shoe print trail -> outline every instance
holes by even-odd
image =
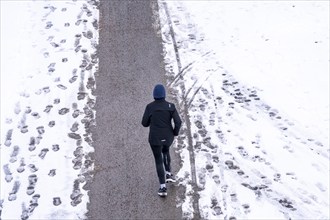
[[[26,1],[25,3],[3,2],[12,10],[11,13],[16,13],[23,9],[30,17],[25,16],[21,23],[26,23],[22,29],[26,38],[20,40],[24,56],[20,60],[23,72],[1,73],[5,74],[20,74],[15,80],[19,81],[18,87],[1,92],[2,103],[16,101],[12,109],[1,113],[1,142],[1,176],[0,219],[46,219],[83,218],[87,211],[86,206],[88,201],[87,192],[83,187],[91,176],[93,164],[90,154],[94,150],[91,145],[91,136],[90,127],[94,124],[95,116],[94,106],[96,98],[91,94],[95,88],[94,74],[97,70],[98,61],[95,53],[98,42],[98,14],[94,1]]]
[[[179,173],[179,185],[185,186],[185,197],[178,199],[185,218],[222,219],[248,219],[265,218],[288,219],[329,219],[329,185],[326,177],[328,172],[329,148],[326,143],[309,133],[295,120],[285,113],[266,102],[263,98],[261,90],[256,87],[245,85],[232,74],[223,66],[218,52],[206,44],[206,36],[194,22],[193,17],[182,2],[160,1],[160,14],[167,72],[168,85],[177,98],[177,102],[181,108],[181,114],[185,115],[185,127],[178,139],[176,151],[181,155],[181,169]]]

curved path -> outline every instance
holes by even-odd
[[[156,33],[153,27],[154,20],[152,8],[157,6],[157,1],[144,0],[144,1],[101,0],[100,7],[100,33],[98,54],[99,58],[99,72],[96,76],[96,126],[93,130],[95,169],[95,173],[92,181],[88,187],[90,199],[87,217],[91,219],[181,219],[181,213],[180,208],[176,208],[176,187],[169,186],[169,195],[165,199],[158,197],[157,192],[159,186],[153,156],[147,140],[148,130],[141,126],[142,115],[146,104],[152,100],[152,89],[156,83],[165,83],[165,72],[163,63],[161,38]],[[173,158],[178,165],[178,158]],[[173,164],[175,171],[179,168]]]

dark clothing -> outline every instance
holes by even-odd
[[[179,131],[182,123],[179,115],[176,109],[174,104],[166,101],[165,98],[156,98],[157,95],[162,96],[159,91],[156,91],[156,95],[154,94],[156,100],[152,102],[147,105],[143,116],[142,123],[143,126],[146,127],[150,126],[149,133],[149,142],[151,146],[155,160],[157,173],[159,180],[160,185],[165,183],[165,171],[171,172],[171,168],[170,163],[171,161],[169,149],[174,140],[174,136],[178,136]],[[172,123],[172,118],[174,122],[174,129]]]
[[[164,184],[165,182],[165,171],[170,172],[171,172],[171,169],[170,164],[171,160],[170,156],[169,149],[170,146],[163,146],[151,145],[151,148],[155,159],[156,169],[160,184]],[[164,172],[164,168],[165,166],[165,170]]]
[[[156,100],[147,105],[143,116],[142,123],[143,126],[146,127],[150,126],[149,137],[149,141],[150,145],[154,145],[161,146],[163,145],[170,146],[174,140],[174,136],[177,136],[179,132],[182,123],[174,104],[166,101],[164,98],[160,100]],[[173,129],[172,122],[172,117],[174,121],[174,127]]]

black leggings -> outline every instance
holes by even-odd
[[[151,145],[151,146],[155,160],[157,173],[159,179],[159,183],[161,184],[165,184],[165,171],[172,172],[171,171],[170,161],[171,162],[170,154],[169,150],[170,146],[164,146],[166,145],[161,146],[155,145]]]

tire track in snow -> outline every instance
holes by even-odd
[[[186,124],[187,128],[186,132],[187,132],[188,145],[190,165],[191,168],[192,186],[194,192],[198,192],[199,188],[197,184],[196,172],[195,157],[193,146],[192,136],[191,129],[191,124],[189,114],[189,104],[185,98],[186,91],[185,84],[181,82],[180,87],[182,94],[183,106],[182,104],[181,108],[183,111],[184,116],[184,120]],[[166,2],[163,2],[163,4],[167,18],[168,24],[170,29],[170,33],[172,40],[174,48],[177,63],[178,71],[179,72],[177,76],[179,78],[175,80],[183,80],[183,74],[182,76],[183,71],[193,64],[189,65],[188,65],[184,68],[182,68],[182,66],[178,49],[178,46],[176,42],[175,35],[172,22]],[[194,194],[193,199],[193,208],[194,214],[193,218],[198,219],[202,218],[201,217],[199,210],[199,196],[198,194]],[[172,83],[175,81],[174,79]]]

